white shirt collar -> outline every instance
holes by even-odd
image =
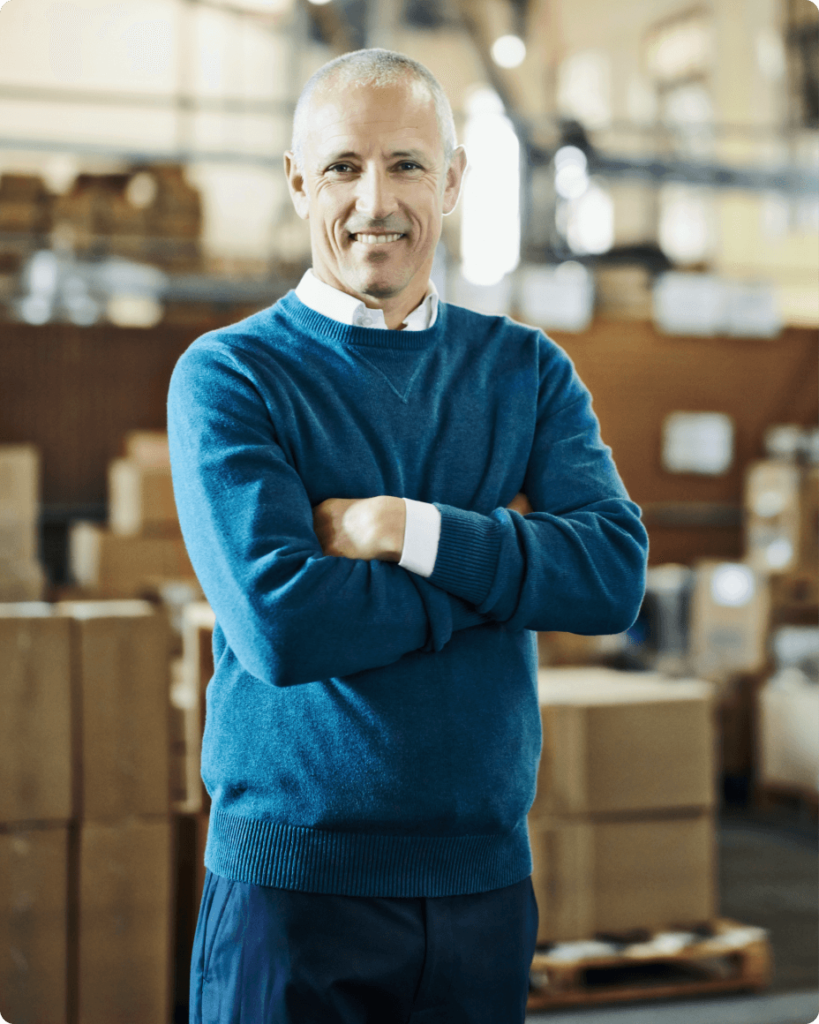
[[[372,309],[354,297],[321,281],[312,270],[308,268],[295,290],[296,296],[305,306],[329,318],[345,324],[376,329],[388,329],[381,309]],[[431,328],[436,322],[439,298],[435,284],[430,280],[426,293],[420,304],[410,312],[403,322],[405,330],[423,330]]]

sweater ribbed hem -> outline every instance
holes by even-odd
[[[369,897],[428,897],[462,895],[494,890],[517,882],[531,874],[532,866],[526,818],[509,834],[447,837],[334,832],[244,818],[215,809],[211,813],[204,865],[213,873],[237,881],[304,892]]]
[[[451,506],[435,503],[441,514],[441,530],[436,561],[433,572],[428,578],[429,582],[478,607],[486,600],[496,574],[500,543],[495,521],[486,516]]]

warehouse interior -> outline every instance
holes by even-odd
[[[172,368],[195,338],[266,308],[294,288],[311,264],[309,227],[294,212],[282,168],[297,96],[310,75],[332,57],[364,47],[389,47],[423,62],[444,85],[470,163],[459,205],[444,221],[431,276],[443,301],[540,327],[568,353],[592,395],[601,430],[650,536],[647,590],[637,622],[621,635],[538,632],[538,691],[545,742],[529,824],[540,918],[527,1021],[806,1024],[819,1014],[818,786],[819,782],[819,8],[810,0],[228,0],[12,0],[0,4],[0,855],[0,1019],[13,1024],[162,1024],[187,1021],[190,957],[203,878],[210,799],[198,771],[215,617],[192,569],[176,518],[167,442],[166,403]]]

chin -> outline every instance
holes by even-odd
[[[360,288],[361,293],[379,299],[385,299],[390,298],[397,294],[402,290],[399,286],[382,282],[373,282],[375,283],[365,284]]]

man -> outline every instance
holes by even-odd
[[[299,99],[285,171],[295,208],[310,226],[313,266],[293,293],[236,325],[203,335],[185,352],[174,371],[169,398],[169,431],[178,511],[192,561],[215,614],[215,675],[209,686],[201,771],[212,798],[204,888],[191,973],[191,1020],[205,1024],[420,1022],[504,1024],[522,1020],[537,926],[526,818],[533,797],[540,740],[534,629],[610,634],[628,628],[638,612],[644,585],[646,536],[600,436],[588,395],[566,355],[537,329],[440,303],[429,276],[443,217],[455,207],[466,162],[442,88],[424,66],[386,50],[347,54],[319,70]]]

